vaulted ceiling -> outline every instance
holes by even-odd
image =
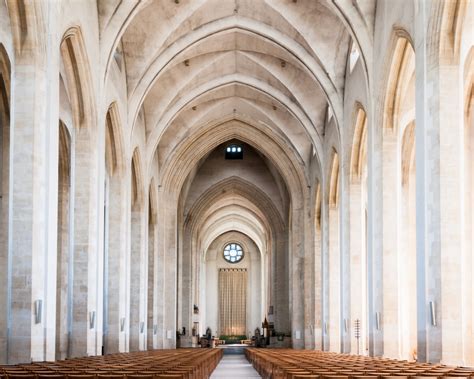
[[[239,124],[263,127],[271,138],[275,137],[285,142],[297,161],[307,164],[313,153],[320,154],[325,132],[325,119],[329,105],[337,120],[341,117],[347,59],[352,39],[361,51],[364,59],[370,59],[369,45],[375,9],[375,0],[176,0],[120,1],[98,1],[101,36],[104,47],[104,60],[110,62],[118,52],[122,55],[126,74],[129,115],[129,124],[133,125],[139,113],[143,112],[146,122],[147,158],[151,159],[157,152],[160,163],[187,138],[212,124],[219,125],[238,120]]]

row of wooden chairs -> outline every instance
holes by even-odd
[[[70,359],[52,362],[36,362],[29,364],[22,364],[6,366],[0,366],[0,379],[94,379],[98,378],[105,379],[197,379],[208,378],[221,359],[223,354],[222,349],[170,349],[168,350],[156,350],[140,352],[111,354],[103,356],[95,356]]]
[[[430,364],[396,360],[378,357],[371,357],[316,351],[281,349],[260,349],[248,348],[245,353],[247,358],[261,376],[265,379],[374,379],[452,379],[468,378],[474,379],[474,368],[448,366],[440,364]]]

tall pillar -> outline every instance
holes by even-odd
[[[160,188],[159,196],[160,212],[160,220],[159,225],[161,238],[159,240],[159,249],[163,251],[163,265],[164,269],[158,274],[162,276],[163,286],[163,307],[157,318],[163,318],[162,330],[163,334],[163,348],[176,348],[177,314],[177,200],[175,195],[167,191]]]
[[[322,201],[321,206],[321,233],[322,241],[321,248],[322,294],[322,307],[321,318],[322,340],[322,350],[327,351],[329,350],[329,345],[330,341],[329,334],[329,258],[329,207],[328,192],[327,190],[329,181],[325,174],[323,176],[321,186]]]
[[[305,256],[303,268],[304,272],[304,331],[305,349],[315,349],[315,301],[317,288],[315,285],[315,262],[316,254],[314,240],[315,224],[312,220],[311,216],[314,212],[310,212],[310,199],[306,199],[307,211],[305,212],[304,231],[306,238],[304,239],[305,243]],[[312,188],[310,189],[313,191],[316,189]]]
[[[416,134],[417,198],[422,200],[417,208],[417,252],[418,292],[418,358],[423,361],[465,365],[467,346],[472,340],[468,318],[472,311],[465,296],[470,290],[470,283],[464,279],[472,276],[469,266],[471,253],[463,243],[463,213],[465,205],[463,199],[464,183],[463,160],[464,138],[464,119],[461,65],[456,51],[453,47],[451,23],[447,21],[448,4],[443,2],[420,2],[416,14],[416,114],[417,130]],[[431,317],[433,309],[435,320]]]
[[[125,324],[122,331],[121,324],[126,318],[122,308],[125,304],[125,287],[126,277],[125,273],[126,245],[126,232],[127,192],[122,188],[123,184],[120,177],[116,174],[109,181],[107,207],[107,214],[108,218],[106,235],[107,239],[107,275],[104,279],[107,287],[107,300],[106,341],[106,353],[115,353],[124,350]]]
[[[350,224],[350,205],[349,201],[350,193],[350,165],[346,158],[351,154],[344,151],[347,144],[343,139],[341,142],[340,179],[339,193],[340,205],[339,209],[340,225],[339,237],[340,241],[340,296],[341,318],[339,326],[341,330],[341,353],[350,353],[351,349],[351,279],[351,255],[350,234],[349,230]]]
[[[291,294],[290,303],[291,305],[290,312],[293,348],[298,349],[304,348],[305,343],[304,339],[305,335],[304,312],[304,253],[305,249],[304,240],[304,226],[305,220],[304,215],[307,211],[304,205],[304,200],[300,200],[299,205],[293,196],[292,201],[292,218],[290,245],[290,271]]]
[[[57,223],[58,101],[58,88],[59,46],[53,37],[56,33],[56,22],[60,7],[54,3],[32,2],[21,3],[11,0],[9,7],[15,42],[15,60],[12,70],[11,122],[10,167],[11,171],[8,254],[7,360],[10,364],[35,360],[52,360],[55,356],[56,279]],[[35,303],[37,311],[41,310],[41,317],[35,317]]]
[[[401,331],[400,310],[400,279],[399,236],[400,232],[399,228],[400,224],[399,207],[399,190],[401,181],[399,174],[399,158],[398,151],[397,131],[392,129],[384,128],[383,132],[383,174],[382,178],[383,196],[383,310],[382,314],[383,318],[384,338],[383,352],[386,357],[400,358],[400,335]],[[379,316],[379,327],[381,327],[381,316]]]
[[[368,320],[369,354],[372,356],[381,356],[384,352],[384,331],[376,326],[376,317],[377,313],[383,317],[382,311],[384,304],[384,273],[383,250],[384,246],[383,237],[383,225],[384,220],[383,207],[384,202],[383,195],[383,176],[384,168],[382,164],[383,160],[383,138],[382,123],[377,121],[375,117],[374,104],[376,100],[372,99],[372,103],[368,112],[368,117],[367,144],[368,150],[367,154],[368,174],[368,201],[367,244],[367,269],[368,291]],[[375,93],[372,87],[371,93]]]
[[[437,362],[441,360],[441,324],[434,328],[429,322],[429,301],[441,305],[440,270],[441,259],[440,244],[440,228],[439,205],[440,190],[439,185],[439,131],[432,112],[436,112],[430,105],[430,96],[436,96],[436,92],[432,94],[432,89],[427,93],[428,89],[427,82],[434,82],[430,77],[433,73],[428,67],[426,31],[427,25],[427,4],[420,3],[416,18],[416,24],[420,22],[416,30],[416,44],[415,48],[416,60],[416,171],[417,214],[417,308],[418,316],[417,320],[418,332],[418,359],[423,362]]]

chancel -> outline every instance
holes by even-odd
[[[399,376],[470,377],[474,371],[474,0],[0,0],[0,378],[29,373],[59,377],[110,377],[183,378],[232,377],[285,377],[366,379]]]

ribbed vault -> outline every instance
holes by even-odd
[[[129,123],[134,126],[139,113],[143,110],[145,115],[149,165],[156,147],[160,148],[167,130],[194,128],[193,120],[200,119],[203,123],[217,117],[243,115],[264,123],[293,142],[300,160],[307,163],[314,151],[322,157],[321,138],[325,134],[324,122],[328,107],[332,109],[338,128],[341,121],[345,71],[351,40],[359,47],[364,63],[372,57],[370,37],[376,2],[319,1],[305,0],[294,1],[276,0],[181,0],[174,2],[141,1],[121,2],[99,2],[100,30],[105,47],[106,75],[111,61],[119,49],[124,58],[127,81],[129,109]]]

